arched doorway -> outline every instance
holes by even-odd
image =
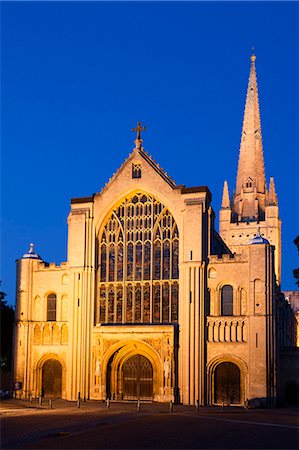
[[[124,399],[153,399],[153,368],[149,360],[145,357],[138,354],[131,357],[123,364],[122,371],[123,389],[123,393]]]
[[[43,364],[42,369],[42,395],[45,396],[57,397],[61,397],[62,389],[62,367],[59,361],[55,359],[49,359]]]
[[[298,407],[299,405],[299,387],[297,383],[293,381],[288,384],[285,388],[284,402],[285,406],[294,407]]]
[[[214,403],[219,404],[240,404],[241,400],[240,383],[241,379],[239,367],[235,364],[230,362],[225,362],[218,364],[215,370],[214,379]]]

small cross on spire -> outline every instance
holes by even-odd
[[[141,122],[137,122],[137,126],[134,128],[132,128],[132,132],[133,131],[137,132],[137,136],[136,139],[139,140],[141,139],[141,131],[146,131],[146,127],[143,126]]]

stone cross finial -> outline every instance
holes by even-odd
[[[146,127],[143,126],[141,122],[137,122],[137,126],[134,128],[132,128],[132,132],[133,131],[137,132],[137,136],[136,139],[139,140],[141,139],[141,131],[146,131]]]

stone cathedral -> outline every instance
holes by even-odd
[[[33,245],[17,262],[17,314],[15,344],[15,381],[19,382],[24,395],[61,397],[70,400],[81,398],[99,400],[142,400],[207,405],[273,405],[282,394],[280,348],[294,345],[295,339],[293,315],[279,289],[281,266],[281,224],[274,178],[266,185],[255,61],[252,56],[240,146],[238,169],[234,194],[230,197],[227,182],[224,182],[218,234],[215,228],[215,215],[211,205],[211,194],[207,186],[193,186],[177,185],[143,148],[142,124],[136,126],[135,147],[121,167],[100,192],[88,197],[72,199],[68,222],[68,240],[67,261],[60,264],[46,263],[35,251]]]

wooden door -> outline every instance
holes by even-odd
[[[123,366],[123,390],[125,399],[153,399],[153,369],[151,364],[149,360],[145,357],[141,355],[135,355],[126,361]]]
[[[43,364],[42,371],[42,395],[45,396],[57,397],[61,397],[62,379],[62,367],[59,361],[54,359],[50,359]]]
[[[240,370],[237,365],[229,362],[219,364],[216,368],[215,372],[214,385],[214,402],[218,404],[240,404]]]

